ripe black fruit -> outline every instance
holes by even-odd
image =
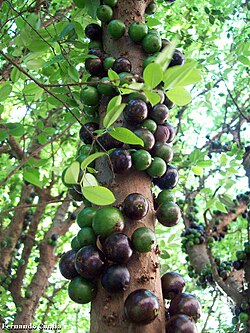
[[[120,174],[125,172],[129,170],[132,166],[132,159],[130,153],[126,150],[120,149],[116,149],[110,154],[110,158],[112,163],[113,169],[114,172]]]
[[[104,59],[106,55],[104,51],[100,49],[95,48],[91,48],[91,50],[90,48],[88,54],[93,55],[101,59],[102,60]]]
[[[73,187],[69,189],[69,193],[72,199],[76,201],[83,201],[84,198],[81,191],[81,186],[78,184],[74,185],[73,186]]]
[[[191,321],[189,317],[185,315],[180,314],[172,317],[167,321],[166,326],[166,332],[169,333],[177,333],[175,332],[182,333],[197,333],[196,327],[194,323]]]
[[[113,70],[117,73],[127,72],[130,73],[131,71],[131,63],[129,59],[121,57],[120,57],[116,59],[112,67]]]
[[[175,129],[170,123],[166,122],[165,125],[168,129],[169,131],[169,136],[166,142],[169,143],[170,143],[174,140],[176,133]]]
[[[166,299],[172,299],[179,294],[181,294],[183,291],[185,286],[185,282],[181,275],[175,272],[167,272],[161,277],[161,281],[162,287],[163,297]]]
[[[159,302],[156,296],[150,291],[146,289],[138,289],[128,295],[124,305],[125,316],[129,322],[137,324],[146,325],[150,323],[157,317],[159,312],[160,306]]]
[[[114,262],[121,263],[127,263],[131,257],[133,253],[132,249],[131,248],[131,242],[127,235],[120,233],[114,233],[107,237],[103,245],[103,249],[102,249],[104,253],[107,258],[108,259]]]
[[[109,150],[113,148],[121,148],[123,146],[123,142],[117,140],[113,138],[110,134],[106,132],[101,137],[100,136],[98,140],[103,147],[107,150]]]
[[[86,59],[85,64],[85,68],[87,72],[94,76],[97,75],[97,76],[102,74],[103,72],[103,63],[102,59],[98,58],[90,58]]]
[[[134,125],[140,124],[142,122],[147,118],[148,114],[148,110],[147,106],[145,102],[139,99],[133,99],[128,102],[126,107],[125,108],[123,113],[125,119],[129,124]]]
[[[82,141],[86,144],[91,144],[93,140],[93,136],[95,136],[95,132],[94,134],[93,131],[97,130],[99,127],[97,123],[93,122],[89,122],[89,123],[84,124],[84,126],[82,126],[79,132],[79,136],[81,140]]]
[[[183,314],[193,318],[194,321],[197,322],[201,315],[201,306],[198,300],[191,294],[185,293],[183,293],[178,295],[173,299],[171,300],[169,310],[170,316],[173,316],[177,314]]]
[[[172,59],[169,65],[169,67],[175,66],[178,65],[183,65],[185,61],[185,58],[182,52],[178,50],[175,50],[175,51],[173,55]]]
[[[169,111],[166,105],[162,104],[156,104],[149,112],[149,117],[155,121],[158,125],[163,124],[165,123],[169,116]]]
[[[152,149],[155,143],[155,138],[153,134],[148,130],[144,128],[139,128],[135,130],[134,133],[142,139],[144,143],[144,147],[143,148],[148,151]],[[135,147],[140,149],[142,147],[136,145]]]
[[[159,187],[161,189],[171,189],[175,187],[178,183],[179,177],[177,169],[173,166],[169,164],[167,167],[167,171],[166,172],[161,178],[157,178],[153,179],[153,183]]]
[[[65,279],[70,279],[70,280],[76,277],[78,274],[75,268],[74,263],[77,251],[75,250],[70,250],[62,255],[62,256],[59,263],[59,269],[63,277],[67,278]]]
[[[155,133],[154,134],[155,139],[156,141],[166,143],[168,140],[170,136],[170,132],[168,128],[169,127],[167,127],[163,125],[158,125]]]
[[[75,262],[75,267],[77,272],[83,277],[91,280],[97,278],[102,272],[104,268],[104,256],[95,246],[89,245],[90,246],[85,246],[78,251],[76,255]]]
[[[102,40],[102,28],[98,25],[93,23],[86,26],[85,31],[86,36],[92,40],[93,40],[97,41]]]
[[[142,194],[136,193],[132,193],[127,196],[124,201],[124,212],[126,216],[133,220],[139,220],[146,216],[149,206],[148,201]]]
[[[112,293],[121,292],[125,290],[128,286],[130,281],[130,275],[129,271],[126,266],[118,265],[112,265],[104,270],[104,271],[101,278],[101,283],[104,289],[109,292]]]

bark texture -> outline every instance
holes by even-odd
[[[134,253],[131,259],[127,265],[131,275],[131,283],[125,292],[114,294],[110,294],[104,290],[99,283],[97,296],[92,303],[91,314],[91,324],[90,333],[97,333],[161,333],[165,332],[165,311],[162,296],[160,274],[160,268],[156,251],[144,254]],[[120,207],[128,194],[133,193],[141,193],[149,200],[150,208],[148,213],[145,218],[137,222],[126,219],[126,224],[124,232],[130,237],[135,229],[139,227],[145,226],[154,230],[155,222],[155,218],[151,188],[151,181],[145,172],[131,170],[123,175],[115,175],[114,179],[107,162],[107,160],[103,160],[96,165],[99,172],[99,179],[102,184],[110,188],[115,195],[116,199],[115,206]],[[158,298],[161,306],[159,315],[151,324],[139,326],[129,323],[124,316],[124,303],[127,296],[133,291],[141,288],[151,290]],[[127,34],[118,41],[114,41],[109,38],[104,27],[104,34],[103,39],[105,52],[110,56],[118,57],[123,56],[131,60],[133,74],[142,75],[142,64],[143,60],[146,56],[142,50],[141,46],[132,42]],[[146,5],[151,1],[129,1],[118,1],[118,5],[114,13],[114,18],[120,19],[125,23],[127,28],[132,21],[143,22]]]

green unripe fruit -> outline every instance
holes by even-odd
[[[105,58],[103,62],[103,66],[105,71],[108,71],[108,69],[112,68],[113,65],[115,61],[115,58],[113,57],[109,57]]]
[[[247,323],[249,319],[249,315],[245,312],[241,312],[239,315],[239,321],[242,323]]]
[[[157,10],[157,5],[153,0],[147,7],[145,11],[145,12],[147,15],[151,15],[155,13]]]
[[[177,225],[180,220],[181,216],[181,212],[179,206],[173,202],[169,201],[171,202],[163,203],[158,207],[158,208],[156,212],[156,216],[159,222],[165,226],[167,227],[171,227]]]
[[[176,203],[175,193],[170,190],[162,190],[158,195],[156,201],[158,205],[165,203],[172,202]]]
[[[142,41],[145,36],[146,36],[148,32],[148,28],[146,24],[144,23],[137,22],[133,22],[130,26],[128,30],[129,37],[130,37],[132,41],[137,42],[138,42]]]
[[[160,142],[156,142],[153,148],[153,155],[161,158],[167,163],[169,163],[173,158],[173,151],[171,146],[165,143]]]
[[[143,62],[143,69],[145,69],[149,64],[154,62],[157,56],[158,55],[154,55],[147,57]]]
[[[112,86],[108,77],[105,77],[100,80],[104,83],[100,83],[97,85],[97,89],[100,94],[107,96],[111,96],[115,94],[116,90],[114,86]]]
[[[102,50],[103,49],[103,45],[101,41],[90,41],[88,44],[88,49],[98,49]]]
[[[92,227],[92,223],[95,215],[97,211],[98,210],[92,207],[86,207],[79,212],[77,216],[77,224],[78,224],[80,228],[87,227]]]
[[[78,276],[71,280],[68,286],[68,293],[70,298],[75,302],[81,304],[90,303],[88,302],[92,301],[96,294],[96,288],[94,284],[80,276]]]
[[[78,250],[82,247],[81,246],[76,236],[71,240],[71,246],[72,250]]]
[[[90,106],[94,106],[98,104],[99,100],[99,95],[97,89],[95,87],[89,86],[80,92],[80,98],[83,103]]]
[[[151,119],[146,119],[146,121],[145,119],[141,125],[142,128],[146,128],[148,130],[152,133],[154,134],[157,128],[157,125],[155,121]]]
[[[83,227],[85,228],[81,228],[77,235],[77,239],[81,247],[89,245],[94,245],[96,241],[96,236],[92,228],[90,227]]]
[[[126,27],[122,20],[112,20],[108,25],[108,32],[111,37],[116,40],[117,39],[121,38],[125,33]]]
[[[140,92],[132,92],[134,93],[130,93],[128,96],[128,101],[134,100],[137,99],[143,100],[146,104],[148,101],[148,99],[144,93]]]
[[[136,251],[143,253],[148,252],[154,249],[156,245],[156,237],[154,233],[150,228],[142,227],[137,229],[136,229],[132,235],[132,243]]]
[[[155,157],[152,162],[149,168],[146,170],[147,172],[151,177],[156,178],[162,177],[165,173],[167,169],[167,167],[165,161],[159,157]]]
[[[117,5],[118,0],[103,0],[104,5],[109,5],[107,6],[113,7]]]
[[[101,236],[106,237],[115,232],[120,232],[123,230],[124,226],[124,218],[120,210],[116,208],[112,207],[105,207],[98,210],[93,220],[92,226],[94,231],[96,235],[100,235]]]
[[[132,164],[135,169],[141,171],[145,170],[151,165],[152,159],[150,154],[148,151],[141,149],[139,149],[132,153]]]
[[[149,33],[146,37],[145,36],[142,42],[143,48],[145,52],[150,54],[153,53],[160,51],[160,50],[162,46],[162,41],[160,37],[156,34]]]
[[[112,19],[113,13],[113,11],[111,7],[107,5],[102,5],[97,8],[97,17],[100,21],[104,22],[108,22]]]

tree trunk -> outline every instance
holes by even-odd
[[[160,268],[156,250],[144,254],[134,253],[127,266],[131,275],[131,281],[129,287],[123,292],[116,294],[110,294],[104,290],[100,284],[96,298],[93,300],[91,310],[91,333],[165,333],[165,311],[162,296],[160,274]],[[111,189],[115,195],[116,199],[115,205],[118,207],[122,204],[127,195],[131,193],[141,193],[149,200],[150,208],[148,213],[145,218],[138,222],[133,222],[127,219],[124,232],[130,237],[135,229],[139,227],[145,226],[154,230],[155,222],[155,215],[153,205],[153,199],[151,189],[151,181],[145,172],[131,170],[123,175],[116,175],[114,181],[106,160],[101,160],[97,165],[99,181],[103,184]],[[130,323],[124,318],[124,303],[127,296],[134,291],[141,288],[151,290],[158,298],[161,305],[159,315],[151,324],[138,326]],[[103,38],[104,48],[108,56],[118,57],[123,56],[131,61],[133,74],[142,75],[142,64],[143,60],[146,56],[141,47],[131,41],[127,34],[118,41],[114,41],[109,38],[104,27],[104,34]],[[114,18],[122,20],[128,27],[132,21],[143,22],[146,5],[151,1],[119,1],[114,13]]]

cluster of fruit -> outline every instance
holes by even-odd
[[[185,282],[183,278],[178,273],[174,272],[168,272],[163,275],[161,279],[163,296],[166,301],[170,301],[170,303],[166,309],[166,332],[171,333],[182,332],[189,333],[193,333],[197,332],[195,324],[201,316],[201,307],[199,301],[191,294],[183,292],[185,287]]]
[[[182,240],[182,244],[186,246],[191,247],[195,245],[201,244],[205,242],[205,233],[204,226],[195,222],[190,223],[190,227],[184,230],[181,235],[183,237]]]
[[[249,329],[248,322],[250,318],[250,301],[243,301],[240,305],[236,305],[234,309],[234,316],[232,319],[232,324],[235,325],[239,326],[239,324],[241,324],[247,328],[245,329]],[[247,330],[243,332],[247,332],[250,330]]]

